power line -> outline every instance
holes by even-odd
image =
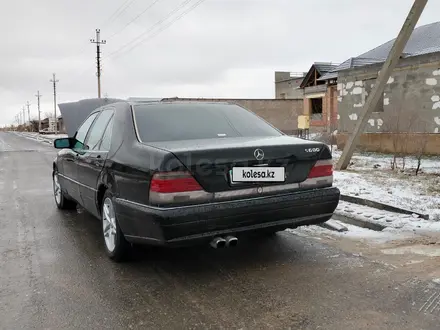
[[[185,0],[178,6],[173,10],[167,14],[164,18],[160,20],[147,29],[137,37],[125,44],[115,51],[111,53],[106,57],[105,58],[113,56],[120,52],[125,48],[130,46],[131,44],[136,43],[136,41],[140,39],[145,35],[149,33],[154,30],[157,26],[161,24],[168,19],[178,11],[184,7],[186,5],[192,1],[193,0]]]
[[[113,20],[115,20],[131,6],[135,0],[126,0],[106,21],[102,24],[100,25],[103,27]]]
[[[113,20],[120,16],[135,0],[126,0],[123,4],[116,9],[116,11],[100,26],[105,26]],[[76,53],[74,55],[70,55],[65,59],[70,59],[81,55],[87,50],[89,46],[88,45],[84,45],[84,47],[82,47],[80,52]],[[90,70],[88,69],[83,71],[79,76],[88,71]]]
[[[131,24],[134,22],[143,15],[151,8],[157,3],[161,1],[162,0],[155,0],[145,9],[139,14],[123,26],[123,28],[111,35],[109,38],[112,38],[120,33]]]
[[[207,0],[199,0],[192,6],[178,16],[167,24],[151,35],[146,37],[143,41],[141,41],[135,45],[125,52],[125,53],[129,53],[130,52],[134,49],[139,46],[143,43],[149,40],[150,40],[172,25],[179,20],[185,16],[200,5]]]

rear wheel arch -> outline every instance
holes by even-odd
[[[104,197],[105,194],[108,190],[113,196],[116,193],[114,180],[112,175],[106,171],[103,171],[100,176],[99,179],[100,184],[98,185],[96,197],[96,202],[99,213],[100,214],[101,214]]]
[[[100,215],[102,211],[102,207],[105,194],[108,189],[107,185],[103,184],[102,184],[98,187],[97,194],[97,204],[99,213]]]

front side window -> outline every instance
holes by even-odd
[[[84,147],[85,139],[90,128],[93,122],[97,116],[99,112],[95,113],[94,113],[87,118],[79,128],[75,136],[76,142],[73,148],[74,149],[84,149]]]
[[[113,110],[105,110],[101,112],[101,113],[94,123],[87,138],[86,144],[88,150],[99,150],[98,148],[100,144],[105,130],[109,121],[113,114]]]

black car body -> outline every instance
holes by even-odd
[[[115,244],[136,243],[177,246],[216,238],[221,243],[225,237],[236,237],[252,231],[276,231],[324,222],[330,219],[339,201],[340,191],[333,186],[332,158],[328,147],[322,143],[304,140],[285,135],[257,116],[237,105],[223,103],[157,102],[144,104],[117,102],[102,107],[92,112],[72,138],[55,140],[54,145],[60,150],[53,164],[56,202],[59,208],[73,207],[77,202],[97,218],[104,218],[103,213],[112,214],[117,235]],[[107,253],[117,260],[123,252],[113,253],[107,248]],[[103,226],[104,233],[113,224]]]

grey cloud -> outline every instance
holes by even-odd
[[[49,82],[52,72],[56,72],[59,80],[59,98],[61,102],[96,96],[95,48],[88,40],[94,36],[94,28],[101,28],[103,38],[107,39],[107,45],[103,46],[103,91],[114,97],[142,96],[241,97],[269,97],[273,95],[273,70],[307,71],[313,61],[328,61],[339,62],[368,50],[396,36],[413,0],[374,0],[367,2],[347,0],[207,0],[195,10],[155,37],[122,56],[107,56],[160,20],[184,0],[161,0],[135,22],[113,37],[119,30],[154,1],[135,0],[127,10],[115,20],[107,20],[123,2],[122,0],[39,0],[20,0],[2,5],[7,9],[0,12],[1,49],[0,54],[0,94],[5,108],[0,113],[0,124],[10,123],[21,106],[28,100],[35,102],[34,94],[38,88],[44,96],[44,107],[51,111],[51,86]],[[430,1],[419,23],[424,24],[438,20],[439,2]]]

